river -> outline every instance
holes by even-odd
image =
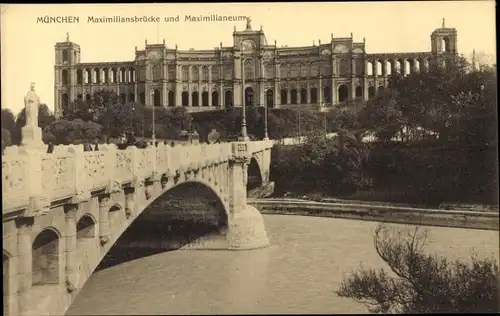
[[[372,236],[377,223],[365,221],[311,217],[272,215],[264,215],[265,224],[272,245],[268,248],[249,251],[218,251],[182,250],[165,252],[118,264],[95,272],[78,295],[66,315],[141,314],[210,314],[343,313],[366,313],[367,309],[363,305],[348,299],[337,297],[334,293],[345,276],[362,265],[366,267],[377,268],[385,266],[374,250]],[[488,231],[429,227],[428,252],[435,252],[453,259],[460,258],[467,260],[472,252],[477,253],[478,257],[498,257],[499,240],[497,231]]]

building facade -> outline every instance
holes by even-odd
[[[141,102],[147,106],[166,107],[184,106],[190,111],[203,111],[235,106],[265,106],[274,108],[293,107],[313,108],[319,110],[326,110],[336,104],[353,100],[367,100],[387,87],[389,75],[397,72],[407,75],[413,72],[423,71],[434,65],[444,66],[455,61],[457,56],[457,29],[445,27],[444,18],[442,26],[431,33],[431,52],[391,53],[366,53],[365,42],[353,42],[353,36],[336,38],[332,34],[330,43],[319,43],[306,47],[279,47],[268,43],[262,30],[253,30],[248,19],[244,31],[233,31],[233,46],[227,47],[221,46],[212,50],[192,50],[184,51],[167,47],[164,40],[162,44],[145,44],[145,50],[135,50],[135,60],[126,62],[80,63],[81,50],[79,45],[70,41],[68,36],[65,42],[55,43],[55,109],[58,114],[62,106],[76,99],[90,98],[93,92],[104,89],[114,90],[123,102]]]

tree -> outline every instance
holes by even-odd
[[[11,134],[9,130],[4,128],[1,129],[2,143],[2,145],[1,149],[3,154],[4,149],[7,147],[12,145],[11,138]]]
[[[44,134],[47,134],[46,141],[51,141],[55,143],[55,145],[60,144],[68,145],[69,144],[81,144],[87,142],[94,142],[96,139],[100,139],[102,134],[102,126],[92,121],[85,122],[81,119],[77,119],[70,121],[63,119],[54,121],[51,125],[44,127]]]
[[[1,109],[1,124],[2,128],[8,130],[8,131],[12,131],[16,128],[15,117],[11,110],[9,109]]]
[[[500,277],[498,263],[494,260],[486,259],[480,260],[473,256],[470,264],[458,260],[452,261],[437,256],[424,253],[424,249],[426,242],[427,232],[418,226],[405,234],[404,231],[392,229],[384,225],[379,225],[375,231],[374,240],[375,247],[378,254],[390,268],[390,274],[383,269],[377,271],[373,269],[360,269],[343,281],[337,291],[337,295],[350,298],[363,303],[374,313],[408,313],[412,314],[445,313],[483,313],[488,312],[495,313],[499,312],[499,293]]]

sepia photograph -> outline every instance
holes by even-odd
[[[500,252],[497,75],[495,1],[434,1],[75,4],[0,4],[3,276],[3,316],[312,314],[385,314],[500,313]]]

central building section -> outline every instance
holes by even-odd
[[[246,30],[233,33],[233,47],[225,47],[221,46],[212,50],[196,50],[182,51],[167,48],[165,44],[150,44],[146,42],[145,49],[136,51],[137,91],[139,98],[138,102],[144,102],[147,106],[168,107],[179,106],[188,107],[191,111],[212,109],[223,107],[240,107],[244,102],[246,106],[272,106],[276,103],[274,90],[276,87],[274,77],[275,64],[273,51],[266,52],[267,41],[262,31],[253,31],[248,24]],[[268,72],[266,75],[266,63]]]

